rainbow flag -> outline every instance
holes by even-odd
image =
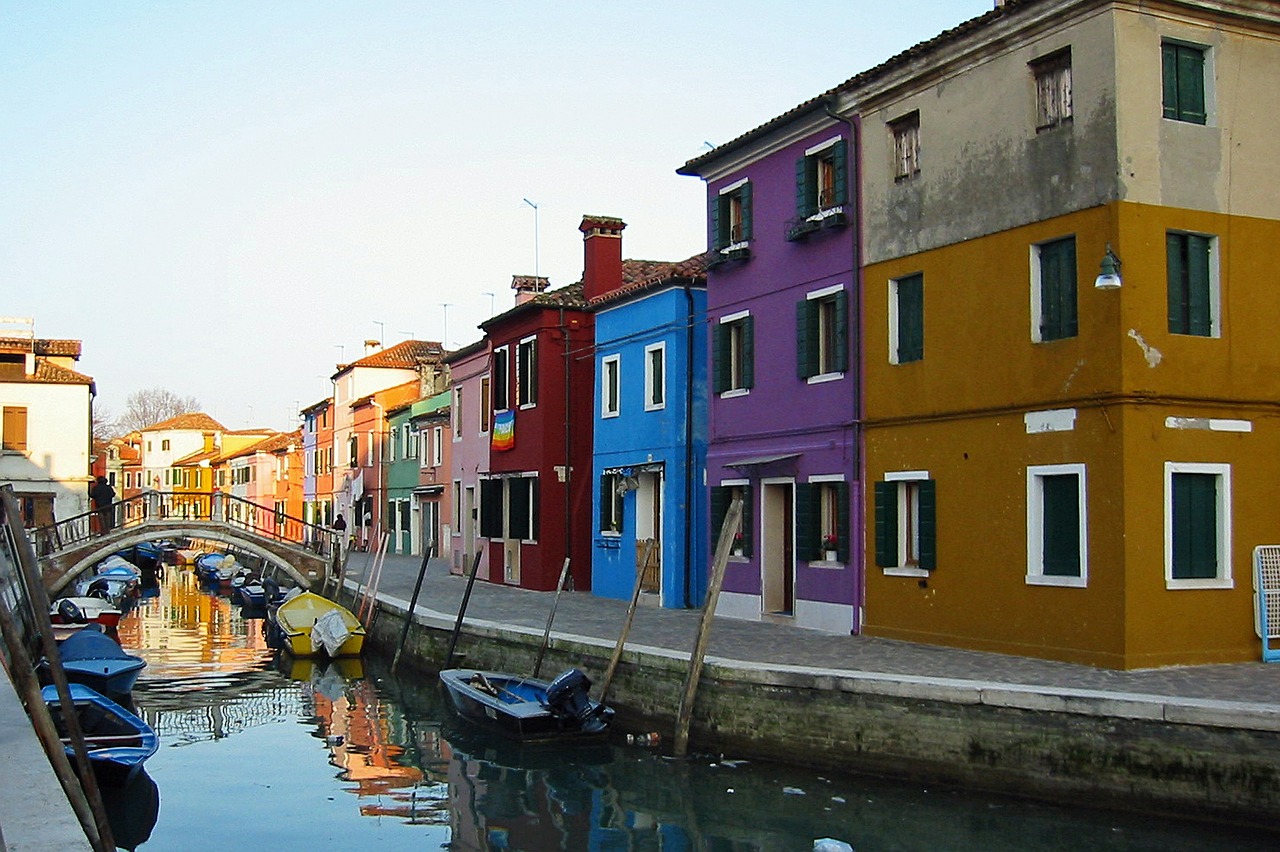
[[[491,442],[491,449],[495,451],[506,451],[514,449],[515,443],[514,427],[515,423],[515,411],[511,409],[494,414]]]

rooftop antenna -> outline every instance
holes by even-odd
[[[441,344],[446,351],[449,347],[447,325],[448,308],[454,305],[450,303],[440,303],[443,310],[443,331]]]
[[[373,321],[374,324],[378,325],[380,329],[379,340],[379,346],[385,346],[385,323],[378,321]]]
[[[334,347],[339,349],[339,364],[345,363],[345,350],[344,345],[340,344],[335,344]]]
[[[481,294],[490,297],[490,317],[494,316],[495,312],[495,300],[496,294],[493,292],[489,292],[487,291]]]
[[[539,250],[538,227],[538,212],[539,208],[538,204],[526,198],[522,198],[523,202],[528,205],[534,210],[535,230],[535,271],[534,269],[535,278],[540,276],[539,267]]]

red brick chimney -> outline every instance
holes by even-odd
[[[579,228],[584,234],[584,249],[583,296],[587,301],[618,289],[622,284],[622,231],[626,226],[622,219],[600,216],[584,216]]]

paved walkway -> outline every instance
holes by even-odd
[[[1048,691],[1079,690],[1180,700],[1240,703],[1270,715],[1280,716],[1280,664],[1250,663],[1162,668],[1126,672],[998,654],[961,650],[861,636],[835,636],[787,626],[720,617],[713,624],[707,656],[713,659],[771,667],[798,667],[816,672],[870,675],[1029,688],[1041,687]],[[476,581],[468,606],[467,618],[543,631],[554,601],[555,593],[537,592]],[[552,627],[553,635],[586,637],[615,644],[625,618],[628,603],[579,592],[562,593]],[[701,612],[642,606],[637,611],[626,647],[648,646],[686,655],[692,652]],[[428,613],[451,621],[455,619],[466,587],[466,578],[450,574],[445,560],[430,561],[414,614]],[[375,593],[408,603],[420,568],[421,557],[387,555]],[[352,553],[348,563],[346,582],[364,587],[371,572],[369,554]]]

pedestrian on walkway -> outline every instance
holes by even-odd
[[[114,525],[114,512],[115,492],[105,476],[98,476],[90,491],[90,495],[99,520],[99,531],[104,534],[110,531]]]
[[[341,566],[345,564],[345,559],[347,540],[346,533],[347,525],[344,517],[342,513],[338,513],[332,525],[332,528],[336,534],[334,546],[334,553],[337,558],[337,564],[340,572]]]

